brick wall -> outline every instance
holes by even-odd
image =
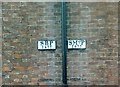
[[[68,53],[68,79],[69,84],[80,85],[80,84],[84,85],[87,84],[106,85],[104,84],[110,85],[114,85],[118,84],[118,64],[117,66],[118,58],[118,27],[117,22],[118,24],[117,11],[117,3],[74,3],[74,2],[68,4],[68,39],[76,39],[83,38],[87,40],[87,49],[82,51],[78,50],[69,50]]]
[[[53,85],[57,84],[58,85],[62,84],[62,70],[61,37],[61,6],[59,2],[54,2],[56,3],[50,2],[25,2],[21,3],[17,2],[2,2],[2,31],[3,41],[2,45],[3,45],[2,49],[3,71],[2,70],[3,78],[3,84],[12,85],[34,85],[38,84],[43,85]],[[67,55],[68,62],[67,60],[68,68],[67,67],[68,74],[68,85],[91,85],[95,84],[100,85],[114,85],[118,84],[118,64],[117,66],[118,58],[118,27],[117,22],[118,24],[117,13],[117,3],[78,3],[72,2],[67,4],[68,10],[68,26],[67,39],[78,39],[82,38],[87,40],[87,49],[83,50],[68,50]],[[54,51],[37,51],[37,41],[40,40],[57,40],[57,49]]]
[[[62,75],[61,70],[61,48],[61,44],[60,37],[61,39],[60,33],[61,35],[60,20],[60,8],[59,3],[49,3],[51,2],[45,3],[34,3],[30,2],[24,3],[8,2],[10,3],[3,3],[2,6],[3,14],[2,12],[3,20],[3,39],[4,37],[3,46],[3,84],[13,84],[34,85],[38,84],[42,85],[51,84],[61,84],[61,79]],[[56,50],[54,51],[38,51],[37,48],[37,41],[42,39],[49,40],[56,40],[58,44]]]

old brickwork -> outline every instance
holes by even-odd
[[[60,8],[59,3],[34,3],[30,2],[24,3],[8,2],[10,3],[4,3],[3,2],[2,7],[3,14],[2,12],[3,20],[3,39],[4,37],[3,46],[3,84],[24,85],[35,85],[39,83],[40,85],[55,84],[62,84],[61,79],[62,75],[61,68],[61,49],[61,44],[60,40],[61,36],[60,19]],[[54,51],[38,51],[37,48],[37,41],[42,39],[49,40],[56,40],[58,44],[56,50]]]
[[[54,84],[61,85],[62,83],[62,66],[61,31],[61,4],[58,2],[21,2],[23,3],[17,2],[2,2],[2,32],[3,42],[2,53],[3,69],[2,73],[3,75],[2,80],[3,78],[3,84],[12,85],[34,85],[38,84],[43,85],[56,85]],[[114,85],[118,84],[118,64],[117,66],[118,58],[118,32],[117,3],[76,3],[72,2],[67,4],[68,10],[68,22],[67,39],[78,39],[82,38],[87,40],[87,48],[84,50],[68,50],[67,55],[67,59],[68,69],[67,67],[68,75],[68,84],[71,85]],[[37,51],[37,40],[57,40],[57,49],[54,51]]]
[[[118,27],[117,22],[118,24],[117,9],[117,3],[69,3],[68,6],[68,39],[76,39],[83,38],[87,40],[87,49],[82,51],[78,50],[72,50],[68,51],[68,72],[69,84],[79,85],[81,84],[83,85],[88,84],[106,85],[104,84],[111,85],[115,84],[114,85],[118,84],[118,64],[117,66],[118,58]]]

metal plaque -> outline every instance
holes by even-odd
[[[56,42],[51,40],[46,40],[42,41],[38,41],[38,50],[51,50],[49,49],[53,50],[51,49],[56,49]]]
[[[85,49],[86,47],[86,40],[81,40],[83,39],[79,40],[68,40],[68,49]]]

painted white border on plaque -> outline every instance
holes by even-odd
[[[45,41],[38,41],[38,50],[43,50],[52,49],[56,49],[56,42],[51,40],[52,41],[48,40],[43,40]]]
[[[68,40],[68,49],[85,49],[86,47],[86,40]]]

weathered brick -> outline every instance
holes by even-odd
[[[3,67],[3,71],[11,71],[10,67]]]
[[[3,33],[4,37],[3,38],[5,42],[5,44],[3,41],[3,53],[4,51],[3,57],[6,59],[11,57],[12,61],[9,62],[13,64],[14,65],[10,67],[14,67],[12,71],[11,72],[12,75],[18,75],[18,79],[14,78],[10,78],[13,80],[15,79],[15,81],[11,84],[25,84],[23,85],[32,84],[37,84],[37,82],[31,78],[36,78],[36,80],[42,78],[61,78],[61,74],[59,75],[57,74],[62,73],[62,71],[58,69],[62,69],[60,68],[52,69],[55,68],[57,66],[61,66],[61,64],[53,65],[57,62],[55,61],[60,61],[61,54],[59,48],[56,52],[59,54],[59,58],[56,57],[58,56],[52,56],[50,55],[55,54],[55,51],[50,52],[46,51],[47,52],[38,51],[36,45],[37,47],[37,41],[43,39],[52,39],[50,38],[57,40],[62,37],[58,36],[59,33],[59,36],[61,32],[59,31],[61,27],[60,22],[61,18],[60,17],[60,9],[58,5],[61,5],[58,3],[51,3],[53,2],[47,3],[42,3],[26,2],[22,3],[16,2],[9,2],[7,3],[3,3],[3,14],[2,12],[3,20],[3,26],[4,28]],[[20,79],[21,78],[21,74],[26,74],[30,75],[23,79],[22,78],[22,83]],[[4,83],[5,84],[9,83],[9,80],[4,80],[3,84]],[[40,82],[40,84],[49,84],[46,82]],[[57,75],[51,75],[51,74],[55,72],[59,72],[55,74]],[[56,83],[57,85],[58,80],[57,80],[52,84]],[[13,52],[9,53],[10,49]],[[50,61],[53,61],[53,63],[50,63]],[[27,80],[25,80],[29,78],[30,81]],[[5,69],[8,71],[8,70],[6,67]],[[9,35],[7,34],[9,31]],[[10,73],[7,74],[10,75]],[[40,75],[40,77],[37,76]]]
[[[7,80],[3,76],[3,84],[24,85],[33,85],[40,84],[38,85],[62,84],[62,69],[61,38],[61,3],[57,2],[29,2],[21,2],[23,3],[15,2],[11,2],[5,3],[5,1],[2,5],[2,14],[3,20],[2,18],[3,23],[2,25],[3,29],[3,33],[2,35],[4,40],[2,45],[3,45],[2,49],[3,53],[3,74],[10,75],[11,80]],[[67,67],[68,75],[68,85],[87,85],[91,84],[98,85],[113,85],[118,84],[118,80],[116,71],[118,71],[117,67],[118,53],[118,48],[117,50],[118,45],[117,16],[117,3],[82,3],[70,2],[67,3],[68,11],[67,24],[68,28],[67,37],[69,39],[78,39],[83,38],[87,40],[87,49],[82,51],[80,50],[68,50],[67,54],[68,64],[68,69]],[[54,51],[37,51],[37,40],[51,39],[57,41],[57,49]]]
[[[81,52],[77,51],[78,50],[74,51],[68,52],[68,82],[70,82],[67,84],[74,84],[72,85],[79,84],[105,84],[109,85],[111,84],[115,84],[119,81],[118,80],[116,77],[116,76],[118,73],[115,75],[109,76],[112,78],[113,77],[115,81],[109,80],[109,78],[104,77],[104,73],[105,74],[108,74],[109,68],[111,68],[111,66],[118,66],[117,63],[117,61],[111,62],[106,62],[108,61],[112,61],[116,59],[117,53],[113,51],[117,48],[117,46],[116,44],[118,43],[117,38],[118,37],[117,30],[114,30],[114,27],[117,26],[117,9],[117,3],[113,5],[113,3],[75,3],[72,2],[68,4],[68,37],[71,39],[78,39],[84,37],[87,39],[87,50],[88,48],[86,55],[78,55]],[[76,79],[80,74],[84,74],[86,78],[85,80],[81,80],[81,83],[77,83],[80,81],[75,80],[77,81],[72,82],[70,78],[72,73]],[[72,69],[74,69],[71,71],[75,71],[78,69],[77,73],[69,71]],[[79,56],[80,59],[79,60],[75,57],[77,57]],[[87,51],[82,51],[84,52],[80,54],[83,54]],[[76,64],[76,61],[78,61],[77,63],[79,62],[80,64]],[[89,74],[91,79],[89,79],[88,74]],[[82,31],[82,29],[85,29],[85,31]],[[113,37],[114,34],[117,37]],[[71,55],[74,53],[75,53],[75,55]],[[105,78],[103,80],[102,77],[103,77]],[[115,38],[116,40],[116,41],[114,40]],[[97,67],[100,66],[102,67]],[[110,70],[113,71],[115,70]],[[116,70],[117,71],[117,67]],[[87,74],[86,72],[87,70]]]

